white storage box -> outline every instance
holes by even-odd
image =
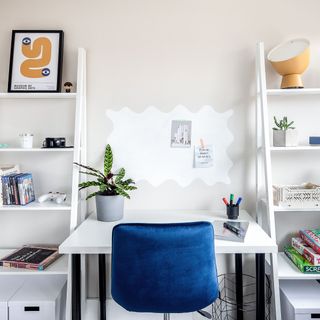
[[[297,280],[295,281],[285,280],[280,282],[280,292],[281,304],[282,320],[311,320],[315,319],[320,318],[320,285],[317,281],[313,280]]]
[[[8,302],[13,295],[20,289],[24,282],[24,278],[22,277],[4,276],[0,276],[0,320],[8,320]]]
[[[51,276],[39,276],[29,277],[22,286],[12,297],[9,302],[9,320],[65,320],[66,289],[66,278],[61,276]]]

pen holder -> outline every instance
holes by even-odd
[[[228,219],[238,219],[239,213],[239,206],[232,205],[231,207],[230,205],[226,207],[227,209],[227,215]]]

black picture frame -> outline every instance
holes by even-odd
[[[62,30],[12,30],[11,46],[10,57],[9,72],[8,81],[8,91],[9,93],[13,92],[18,93],[16,92],[50,93],[57,92],[55,93],[61,92],[61,88],[63,59],[64,33]],[[16,54],[17,36],[21,36],[24,35],[23,41],[30,42],[28,43],[23,43],[25,46],[31,44],[32,38],[32,34],[34,38],[34,34],[47,34],[49,38],[50,35],[57,34],[58,38],[58,43],[54,49],[57,51],[55,58],[56,62],[54,65],[55,68],[54,73],[55,74],[54,78],[51,82],[46,85],[42,85],[43,88],[37,88],[41,86],[39,85],[36,87],[32,87],[32,84],[36,82],[31,80],[34,78],[31,78],[25,77],[26,81],[27,82],[15,85],[15,77],[18,76],[12,72],[17,72],[18,62],[14,60],[17,59]],[[50,69],[46,68],[46,65],[43,65],[42,74],[44,79],[45,74],[44,71],[51,73]],[[52,46],[50,46],[51,50],[50,57],[53,50]],[[19,77],[23,78],[24,76],[20,74]],[[16,86],[19,88],[14,88],[14,86]],[[21,65],[19,71],[19,73],[21,69]],[[39,68],[35,70],[41,70]],[[49,87],[53,86],[52,89]],[[41,52],[44,50],[42,48]]]

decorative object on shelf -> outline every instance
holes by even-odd
[[[310,136],[309,139],[309,144],[312,145],[320,145],[320,136]]]
[[[22,133],[24,134],[19,134],[20,143],[20,147],[25,149],[29,149],[33,147],[33,134],[29,133]]]
[[[12,36],[8,87],[8,92],[61,92],[62,61],[63,57],[63,31],[59,30],[12,30]]]
[[[68,81],[64,83],[64,89],[66,93],[71,93],[72,91],[73,84],[70,82]]]
[[[0,143],[0,148],[7,148],[10,146],[8,144],[4,143]]]
[[[272,49],[268,54],[267,58],[271,63],[273,67],[282,77],[281,87],[282,89],[299,88],[304,88],[301,78],[301,74],[307,69],[310,61],[310,44],[309,40],[305,39],[294,39],[279,45]]]
[[[66,139],[64,137],[56,138],[52,138],[48,137],[50,138],[45,138],[45,141],[44,139],[42,148],[65,148],[66,146]]]
[[[124,198],[130,199],[128,192],[138,188],[134,186],[135,182],[131,179],[124,180],[125,174],[125,168],[120,168],[117,173],[112,173],[113,159],[113,153],[109,143],[106,147],[104,157],[104,173],[98,170],[88,166],[77,163],[74,164],[83,168],[87,171],[80,171],[80,173],[96,177],[96,181],[87,181],[79,184],[79,190],[93,186],[99,187],[99,191],[94,192],[87,196],[87,200],[95,196],[96,200],[97,218],[100,221],[106,221],[106,222],[119,220],[123,218],[124,202]]]
[[[52,201],[58,204],[60,204],[66,201],[67,197],[66,193],[56,192],[49,192],[49,193],[42,195],[38,198],[38,202],[41,203],[48,201]]]
[[[294,126],[293,128],[294,121],[288,122],[286,115],[282,120],[278,121],[274,115],[274,122],[276,126],[277,127],[273,127],[273,146],[278,147],[290,147],[297,146],[298,144],[298,133]]]
[[[273,186],[273,191],[274,205],[282,207],[295,208],[316,208],[320,207],[320,186],[312,183],[305,183],[307,184],[297,185]]]

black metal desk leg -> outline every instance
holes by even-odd
[[[72,257],[72,310],[72,320],[81,320],[81,258],[80,254],[73,254]]]
[[[242,261],[242,254],[235,254],[235,260],[236,288],[236,293],[237,313],[237,320],[243,320],[243,280]]]
[[[106,320],[106,262],[105,255],[103,254],[99,254],[99,287],[100,307],[100,320]]]
[[[257,301],[256,306],[256,320],[264,320],[265,318],[265,254],[256,254],[256,259],[255,257],[256,263],[256,297]]]

